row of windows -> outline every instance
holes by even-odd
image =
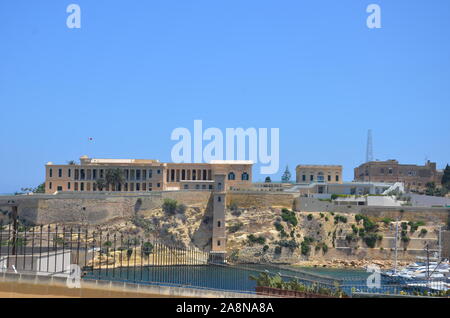
[[[325,180],[323,175],[319,174],[316,181],[320,182],[324,182]],[[307,175],[303,174],[302,177],[302,181],[305,182],[306,182],[307,178]],[[332,176],[330,175],[327,176],[327,181],[330,182],[332,181]],[[314,181],[314,175],[310,175],[309,177],[309,181]],[[335,178],[335,182],[339,182],[339,175],[336,175]]]
[[[245,172],[241,174],[241,180],[246,181],[250,180],[249,179],[249,174],[246,172]],[[236,178],[236,176],[234,172],[230,172],[228,175],[228,180],[235,180]]]
[[[113,185],[111,187],[108,185],[103,188],[98,187],[97,183],[81,182],[79,183],[74,181],[73,186],[73,190],[76,191],[152,191],[153,185],[152,183],[130,183],[118,184],[117,186]],[[70,191],[72,190],[72,183],[68,181],[67,186],[67,190]],[[56,191],[63,191],[63,187],[58,185]],[[51,191],[53,186],[52,182],[49,182],[48,186]],[[162,184],[157,183],[155,188],[160,188]]]
[[[212,180],[212,170],[210,169],[168,169],[167,172],[166,178],[167,182],[178,182],[181,180]]]
[[[208,185],[208,188],[206,184],[201,185],[201,187],[198,183],[194,188],[198,190],[200,189],[205,190],[207,189],[212,190],[213,188],[213,186],[212,185]],[[185,189],[189,189],[189,185],[187,184],[185,184],[183,188]]]
[[[102,179],[106,177],[106,169],[74,169],[74,180],[97,180],[98,178]],[[142,180],[151,179],[153,175],[153,169],[121,169],[126,180]],[[58,171],[58,178],[63,178],[63,169],[59,168]],[[67,177],[70,178],[72,177],[72,169],[67,169]],[[53,176],[53,170],[51,167],[49,170],[49,177],[52,178]],[[157,169],[155,174],[161,174],[161,169]]]

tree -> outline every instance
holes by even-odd
[[[271,179],[268,175],[265,179],[265,183],[271,183]]]
[[[154,247],[152,243],[148,242],[144,242],[146,243],[143,243],[141,249],[142,249],[142,253],[147,257],[152,253]]]
[[[74,160],[70,160],[66,162],[68,163],[66,164],[71,165],[75,165],[78,163]]]
[[[162,208],[164,212],[170,215],[172,215],[176,213],[177,207],[178,204],[176,200],[168,198],[166,198],[163,203]]]
[[[26,187],[25,188],[21,188],[21,191],[24,192],[41,193],[45,193],[45,183],[41,183],[41,184],[34,188]]]
[[[106,185],[106,180],[102,178],[98,179],[96,181],[97,189],[100,191],[104,191],[102,190],[106,187],[107,183]]]
[[[123,171],[121,169],[117,168],[115,169],[107,169],[105,175],[106,183],[113,186],[117,189],[119,186],[121,184],[125,182],[125,179],[123,175]]]
[[[442,177],[441,184],[442,182],[442,187],[445,188],[450,191],[450,166],[447,164]]]
[[[435,193],[436,187],[435,182],[428,182],[427,184],[426,182],[426,187],[425,194],[428,195],[433,196]]]
[[[288,183],[290,182],[291,174],[287,165],[285,171],[283,174],[281,179],[283,183]]]

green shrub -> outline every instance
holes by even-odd
[[[163,203],[162,206],[163,211],[168,214],[172,215],[175,214],[177,206],[177,201],[173,199],[167,198],[165,198]]]
[[[150,242],[145,242],[144,244],[143,242],[142,248],[141,246],[142,252],[143,254],[148,257],[152,252],[154,247],[152,243]]]
[[[347,223],[347,218],[345,216],[337,215],[335,217],[334,215],[335,223],[336,224],[340,223],[338,222]]]
[[[241,222],[237,222],[239,223],[236,223],[228,227],[228,231],[231,233],[235,233],[240,230],[243,226],[243,223]]]
[[[274,225],[276,229],[276,230],[280,232],[284,230],[284,228],[282,224],[278,221],[276,221],[275,223],[274,221]]]
[[[269,248],[269,246],[268,245],[264,245],[263,250],[264,254]]]
[[[386,225],[387,225],[394,221],[393,219],[388,217],[383,217],[381,221]]]
[[[352,242],[353,241],[357,241],[358,239],[358,238],[355,233],[349,233],[351,234],[347,234],[345,238],[348,243]]]
[[[252,244],[254,243],[259,244],[265,244],[266,240],[263,236],[261,236],[257,237],[252,234],[248,235],[248,241]]]
[[[302,255],[308,255],[310,253],[310,249],[311,249],[309,244],[304,241],[301,244],[301,251]]]
[[[422,228],[419,235],[423,237],[424,236],[426,235],[428,231],[424,228]]]
[[[278,255],[281,254],[282,250],[282,247],[280,246],[276,246],[274,250],[274,253]]]
[[[416,222],[410,221],[411,222],[408,222],[409,227],[410,225],[410,232],[413,233],[417,230],[419,226],[424,226],[425,224],[424,222],[420,221]]]
[[[366,245],[370,248],[374,248],[376,244],[377,241],[380,240],[380,236],[374,233],[370,233],[370,234],[365,235],[363,239]],[[382,240],[382,237],[381,238]]]
[[[307,216],[307,220],[310,221],[313,219],[313,215],[312,214],[308,214]]]
[[[276,242],[277,245],[281,247],[285,247],[290,249],[293,250],[297,248],[298,248],[298,243],[293,239],[291,240],[283,240]]]
[[[376,224],[366,216],[364,216],[363,223],[364,228],[366,232],[368,232],[376,229]]]
[[[293,225],[293,226],[297,226],[298,222],[296,215],[294,211],[290,211],[286,209],[284,209],[282,210],[282,214],[281,216],[283,220],[284,221]]]

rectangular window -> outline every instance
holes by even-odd
[[[162,171],[158,169],[157,172],[157,174],[160,174],[161,172]]]
[[[49,189],[52,189],[52,182],[49,182]]]
[[[314,175],[310,175],[310,181],[313,181],[314,179]]]
[[[146,191],[146,183],[142,183],[142,191]],[[145,171],[145,170],[144,169],[144,171]]]
[[[149,169],[148,172],[148,178],[151,179],[152,177],[152,169]]]
[[[71,188],[71,184],[69,181],[67,185],[68,190],[72,189]]]
[[[100,178],[104,178],[104,170],[102,169],[100,169]]]
[[[87,169],[87,180],[91,180],[92,178],[92,173],[91,169]]]
[[[85,180],[85,171],[86,170],[82,169],[80,171],[80,178],[81,180]]]
[[[75,182],[74,185],[74,191],[78,191],[78,182]]]
[[[92,174],[93,179],[96,180],[97,178],[97,169],[93,169]]]
[[[148,170],[144,169],[142,171],[142,180],[146,180],[147,178],[147,171]]]
[[[136,191],[140,191],[140,183],[136,183]]]
[[[306,175],[302,175],[302,181],[305,182],[306,180]]]
[[[58,169],[58,177],[61,178],[62,176],[62,169]]]
[[[62,191],[62,186],[58,186],[57,189],[57,191]]]
[[[84,184],[82,181],[80,184],[80,191],[84,191]]]
[[[130,178],[131,180],[135,180],[135,170],[131,170],[130,173]]]
[[[328,181],[331,181],[331,175],[328,175]]]
[[[336,182],[339,182],[339,175],[336,175],[336,179],[335,177]]]
[[[71,178],[71,169],[68,169],[68,177]]]
[[[139,169],[137,170],[136,171],[136,180],[140,180],[141,174],[141,170]]]
[[[52,170],[50,167],[49,172],[49,177],[52,178]]]
[[[160,183],[157,183],[157,188],[160,188]]]

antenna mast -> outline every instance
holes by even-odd
[[[366,162],[374,161],[373,160],[373,152],[372,135],[372,131],[370,128],[368,131],[367,141],[366,156]]]

